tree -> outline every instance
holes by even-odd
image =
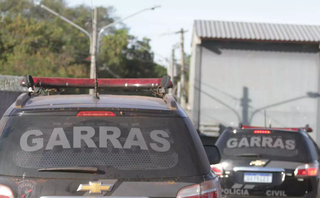
[[[15,75],[19,75],[30,74],[34,76],[63,77],[89,77],[90,62],[86,60],[89,56],[89,39],[82,32],[43,9],[34,6],[31,0],[4,0],[0,2],[0,9],[2,16],[0,23],[0,74]],[[109,29],[102,39],[102,43],[100,53],[98,57],[99,77],[159,77],[165,73],[165,68],[154,63],[149,42],[150,40],[146,38],[140,41],[128,33],[128,29],[123,25],[119,29],[113,28]],[[43,0],[42,3],[91,32],[92,28],[91,19],[92,15],[92,11],[90,7],[84,5],[80,5],[76,7],[68,7],[64,0]],[[98,23],[100,27],[111,23],[115,20],[113,7],[99,7]],[[133,46],[131,41],[135,41]]]
[[[146,77],[151,78],[156,77],[160,77],[167,73],[164,67],[160,66],[153,62],[154,56],[150,51],[151,49],[149,44],[150,40],[145,38],[141,41],[137,40],[134,36],[128,35],[128,31],[126,29],[122,29],[116,31],[112,34],[107,35],[102,38],[102,44],[100,53],[98,58],[99,62],[99,67],[102,68],[107,65],[109,68],[111,70],[119,76],[125,78],[133,78],[131,77],[141,78]],[[100,76],[105,77],[111,77],[112,74],[105,73],[101,73]]]
[[[58,23],[56,19],[46,19],[40,20],[30,12],[35,9],[28,1],[18,1],[17,6],[8,6],[11,8],[4,11],[5,15],[2,19],[0,32],[1,38],[0,74],[21,75],[29,73],[35,76],[40,76],[83,77],[87,75],[87,67],[88,63],[85,63],[85,58],[88,50],[83,50],[80,55],[75,49],[82,49],[78,47],[77,48],[76,43],[83,43],[85,37],[72,29],[69,30],[64,27],[56,24]],[[55,1],[58,5],[63,6],[62,1]],[[70,45],[71,36],[75,45]],[[67,37],[64,30],[67,30],[69,35]]]

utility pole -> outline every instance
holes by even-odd
[[[184,56],[184,33],[183,27],[180,32],[181,34],[181,48],[180,46],[181,52],[181,80],[180,78],[181,86],[181,97],[180,104],[182,108],[186,108],[186,92],[185,73]]]
[[[170,69],[171,71],[170,70],[171,80],[174,86],[174,74],[175,60],[175,50],[173,47],[171,55],[171,67]]]
[[[184,55],[184,33],[185,33],[189,30],[184,30],[182,27],[180,31],[178,31],[169,33],[165,33],[159,36],[170,35],[177,34],[181,34],[181,40],[180,44],[181,54],[181,71],[180,82],[178,82],[180,86],[178,86],[178,89],[182,91],[180,92],[179,92],[181,96],[181,100],[178,96],[178,101],[182,108],[186,108],[186,86],[185,73],[185,69],[184,60],[185,62]],[[176,48],[178,47],[173,47]]]
[[[174,87],[175,84],[174,83],[174,73],[175,61],[174,56],[175,58],[175,49],[173,46],[171,56],[170,67],[168,69],[168,75],[171,76],[171,81]],[[169,92],[171,95],[174,95],[174,88],[172,89],[170,89]]]
[[[95,71],[97,71],[96,64],[96,59],[97,41],[97,17],[98,9],[96,6],[94,9],[94,13],[92,23],[92,35],[91,58],[90,73],[90,77],[91,79],[95,79],[96,75],[97,75]],[[90,93],[91,95],[95,92],[94,91],[93,89],[90,89]]]

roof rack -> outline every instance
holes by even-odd
[[[15,108],[22,108],[31,97],[29,93],[22,93],[16,100],[15,104]]]
[[[164,98],[163,98],[167,105],[170,109],[174,109],[173,110],[178,108],[178,105],[176,101],[172,95],[165,95]]]

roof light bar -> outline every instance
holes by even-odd
[[[94,88],[94,79],[86,78],[62,78],[42,77],[33,77],[34,85],[35,87],[52,88]],[[133,88],[137,89],[154,88],[160,87],[162,78],[143,78],[121,79],[108,79],[98,79],[99,88]],[[172,88],[173,85],[171,80],[167,88]],[[21,85],[23,86],[27,86],[24,80],[22,80]]]
[[[308,132],[312,132],[313,131],[312,128],[308,127],[306,130],[304,127],[296,128],[278,128],[278,127],[276,128],[272,127],[271,129],[278,129],[287,130],[294,131],[298,131],[302,129]],[[245,129],[257,129],[262,128],[266,128],[270,129],[267,127],[263,127],[251,126],[244,125],[240,128]]]

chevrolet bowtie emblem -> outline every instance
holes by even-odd
[[[266,164],[266,161],[257,160],[255,161],[251,161],[250,164],[252,166],[262,166]]]
[[[78,191],[89,191],[89,194],[96,194],[100,193],[100,194],[104,191],[111,191],[113,186],[113,184],[103,184],[100,182],[89,182],[89,185],[81,184],[79,186],[77,190]]]

